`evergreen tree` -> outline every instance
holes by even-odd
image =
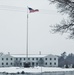
[[[74,68],[74,64],[73,63],[72,68]]]

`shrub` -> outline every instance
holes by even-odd
[[[20,72],[17,72],[17,74],[20,74]]]
[[[23,72],[22,70],[21,74],[25,74],[24,70]]]
[[[69,68],[67,64],[65,67],[65,68]]]
[[[74,64],[73,63],[72,68],[74,68]]]

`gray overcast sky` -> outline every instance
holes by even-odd
[[[35,8],[37,9],[38,7],[39,11],[40,12],[33,13],[29,13],[29,23],[28,21],[29,25],[29,54],[38,54],[40,50],[42,53],[43,54],[56,54],[58,55],[65,51],[68,53],[74,53],[74,40],[69,40],[65,38],[68,36],[62,35],[64,36],[57,34],[51,34],[49,31],[51,30],[49,26],[52,24],[55,24],[61,22],[62,19],[67,17],[64,15],[59,14],[61,13],[57,13],[57,10],[54,5],[49,5],[49,1],[47,0],[0,0],[0,52],[4,52],[5,53],[10,52],[14,54],[25,54],[26,50],[26,32],[27,16],[27,6],[31,7],[35,9]]]

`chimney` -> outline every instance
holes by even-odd
[[[4,53],[0,52],[0,56],[4,55],[2,54]]]
[[[10,52],[8,52],[8,55],[10,55]]]

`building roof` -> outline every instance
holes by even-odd
[[[37,58],[42,57],[46,57],[51,56],[49,57],[54,56],[56,57],[56,55],[48,54],[28,54],[28,57],[33,57],[31,58],[35,57],[39,57]],[[6,54],[0,53],[0,57],[4,57],[2,56],[6,57],[5,56],[18,57],[26,57],[26,54],[9,54],[11,53]]]
[[[11,54],[12,57],[26,57],[26,55],[22,54],[13,54],[15,55]],[[29,54],[31,55],[28,55],[28,57],[44,57],[48,55],[38,55],[32,54],[34,55]]]

